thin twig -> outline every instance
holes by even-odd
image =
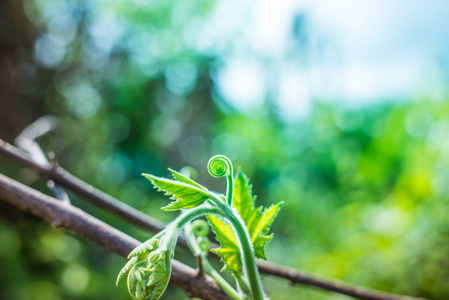
[[[40,165],[46,166],[50,167],[51,165],[56,163],[56,158],[55,160],[54,153],[49,162],[44,152],[40,146],[36,141],[37,138],[44,135],[55,128],[56,118],[49,116],[44,116],[29,125],[19,134],[15,140],[15,144],[21,149],[26,151],[30,154],[30,158],[35,162]],[[48,188],[52,191],[56,198],[70,205],[70,200],[67,194],[62,187],[56,184],[50,179],[48,179],[47,184]]]
[[[292,283],[302,284],[312,286],[326,290],[360,299],[369,300],[426,300],[423,298],[418,298],[406,296],[392,294],[357,286],[354,286],[338,280],[326,278],[315,274],[312,275],[295,269],[277,265],[269,262],[259,260],[257,263],[260,271],[263,273],[287,279]]]
[[[52,180],[61,185],[73,191],[93,204],[110,212],[140,227],[154,232],[158,232],[164,228],[163,223],[154,219],[116,199],[104,193],[72,175],[57,165],[52,166],[40,165],[31,160],[26,153],[1,139],[0,140],[0,153],[7,156],[47,178]]]
[[[0,154],[7,156],[47,178],[51,179],[63,186],[67,187],[94,204],[111,212],[127,220],[136,225],[154,232],[158,232],[163,229],[163,224],[118,200],[96,189],[72,175],[58,166],[55,168],[50,168],[36,164],[21,150],[0,139]],[[261,272],[266,274],[284,278],[293,283],[307,285],[334,292],[347,295],[355,298],[369,300],[417,300],[423,298],[416,298],[390,294],[344,283],[340,281],[306,273],[290,268],[259,260],[258,259],[257,264]],[[181,236],[180,245],[187,246],[185,239]]]
[[[0,199],[5,201],[24,210],[49,221],[56,227],[62,227],[74,233],[99,245],[107,250],[114,252],[126,258],[131,251],[140,244],[140,242],[118,230],[75,207],[66,205],[54,198],[50,197],[5,176],[0,173]],[[231,298],[224,294],[215,282],[209,277],[198,277],[195,270],[175,260],[172,260],[172,273],[170,281],[178,286],[182,289],[191,297],[197,297],[202,299],[213,300],[217,299],[224,300],[228,300]]]

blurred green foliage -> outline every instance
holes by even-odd
[[[449,292],[449,170],[449,102],[437,102],[424,97],[418,102],[377,104],[355,109],[316,101],[309,116],[297,122],[284,122],[271,108],[272,98],[267,96],[266,105],[247,116],[234,111],[214,89],[214,71],[227,51],[233,51],[233,36],[205,38],[215,34],[205,27],[216,14],[218,2],[201,0],[139,1],[57,1],[27,0],[20,4],[4,5],[4,23],[11,27],[20,25],[29,40],[18,46],[10,43],[16,37],[2,34],[2,42],[10,50],[2,54],[8,63],[8,77],[17,96],[25,104],[1,120],[2,131],[18,133],[27,123],[44,114],[57,115],[61,129],[38,140],[46,151],[54,151],[61,165],[77,176],[108,193],[160,220],[168,221],[174,216],[158,209],[166,203],[139,174],[145,172],[168,177],[167,166],[178,170],[188,164],[198,169],[200,182],[223,192],[225,183],[210,178],[204,166],[212,155],[220,153],[228,156],[250,176],[259,204],[269,205],[284,200],[284,207],[273,227],[274,238],[267,248],[267,256],[270,261],[381,290],[436,299],[447,299]],[[115,288],[115,276],[125,260],[3,204],[0,210],[0,299],[128,299],[125,285]],[[287,287],[284,280],[263,276],[265,288],[272,299],[346,299],[346,297],[301,286]],[[46,192],[44,180],[1,157],[1,172]],[[140,239],[148,238],[148,234],[127,224],[71,195],[73,203]],[[171,286],[163,299],[183,299],[182,292]],[[195,264],[188,252],[179,251],[177,258]],[[11,107],[2,99],[5,112]]]

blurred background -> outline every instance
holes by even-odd
[[[11,143],[25,127],[44,115],[56,116],[58,128],[38,140],[45,152],[53,151],[63,168],[124,202],[166,223],[177,214],[159,210],[167,201],[139,174],[145,172],[168,177],[167,166],[177,170],[188,164],[197,169],[201,183],[223,193],[226,182],[210,178],[205,165],[212,155],[225,154],[251,178],[259,206],[282,201],[286,202],[272,229],[275,236],[266,249],[270,261],[380,290],[435,299],[449,299],[449,108],[447,82],[449,78],[449,1],[364,1],[248,0],[71,0],[5,0],[0,5],[0,137]],[[0,202],[0,299],[14,300],[105,299],[129,299],[124,282],[116,289],[115,278],[126,260]],[[343,296],[303,286],[288,286],[284,280],[263,276],[265,288],[271,299],[349,299]],[[70,194],[73,204],[142,240],[150,235]],[[47,193],[44,179],[1,156],[0,172]],[[172,285],[162,299],[185,299],[183,293]],[[188,251],[180,250],[176,257],[193,266],[194,261]]]

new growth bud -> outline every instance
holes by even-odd
[[[160,248],[160,240],[155,237],[137,247],[130,253],[129,257],[130,259],[120,272],[117,279],[117,284],[123,277],[128,276],[127,280],[129,293],[133,299],[138,300],[148,299],[153,300],[159,299],[164,292],[168,284],[171,273],[171,259],[174,255],[173,250],[165,249]]]

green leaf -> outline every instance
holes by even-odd
[[[207,199],[211,197],[210,192],[206,190],[199,187],[198,188],[199,184],[192,185],[188,183],[181,181],[177,181],[159,177],[149,174],[141,174],[145,177],[151,181],[154,187],[158,189],[158,191],[164,191],[166,195],[172,195],[171,200],[177,200],[162,208],[164,210],[177,210],[197,207],[206,201]],[[182,175],[178,173],[181,177]]]
[[[255,207],[255,203],[256,197],[252,195],[252,186],[249,182],[249,178],[242,172],[238,171],[235,177],[233,205],[237,210],[247,227],[254,249],[256,257],[266,259],[265,252],[265,246],[271,239],[273,235],[267,235],[271,225],[278,213],[283,202],[280,202],[267,208],[259,207]],[[237,240],[231,226],[227,224],[217,217],[212,216],[208,216],[212,229],[217,234],[217,239],[222,246],[218,249],[213,249],[222,259],[225,263],[223,270],[229,270],[237,274],[241,273],[241,262],[240,253]]]
[[[216,235],[216,239],[220,242],[221,247],[217,249],[211,249],[211,251],[217,253],[221,257],[221,261],[224,261],[224,266],[221,271],[228,270],[232,272],[239,273],[241,272],[241,259],[238,244],[233,230],[230,225],[227,224],[218,218],[212,215],[208,215],[207,217],[211,225],[212,229]]]
[[[169,169],[171,172],[174,179],[178,181],[183,182],[190,185],[194,186],[205,191],[209,191],[205,187],[199,184],[191,179],[176,171],[169,168]]]
[[[121,270],[118,275],[116,282],[116,286],[118,286],[118,284],[123,277],[127,276],[130,271],[134,265],[135,265],[137,261],[137,257],[132,257],[125,265]]]

